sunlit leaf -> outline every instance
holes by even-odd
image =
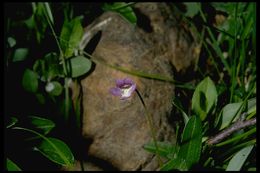
[[[241,108],[240,110],[240,108],[242,104],[242,102],[238,102],[240,103],[231,103],[226,105],[222,110],[222,121],[221,125],[220,130],[226,128],[232,121],[235,117],[236,115],[240,115],[242,110]]]
[[[33,71],[27,68],[24,73],[23,75],[22,84],[25,90],[29,92],[35,93],[37,91],[38,87],[38,81],[37,74]]]
[[[51,120],[36,116],[29,116],[30,121],[34,128],[39,129],[42,133],[46,135],[47,134],[55,127],[55,124]]]
[[[198,115],[199,115],[202,121],[206,118],[212,107],[216,104],[218,95],[216,89],[216,88],[212,80],[208,77],[207,76],[204,80],[199,83],[194,92],[192,99],[192,110]]]
[[[6,167],[8,171],[22,171],[14,162],[7,158],[6,161]]]
[[[91,68],[91,66],[92,64],[90,60],[82,56],[76,56],[78,57],[70,58],[68,61],[68,65],[69,67],[67,68],[71,69],[71,77],[78,77],[87,73]]]
[[[189,120],[183,131],[181,143],[180,148],[178,155],[178,157],[183,158],[186,162],[186,164],[188,168],[199,161],[200,157],[201,150],[202,144],[202,127],[200,118],[196,116],[192,116]]]
[[[29,51],[28,48],[19,48],[15,50],[13,58],[13,62],[15,62],[22,61],[26,59]]]
[[[72,56],[75,49],[77,49],[82,38],[83,34],[83,28],[81,24],[81,17],[77,17],[70,21],[64,21],[64,22],[60,36],[60,44],[65,57],[66,58],[70,57]]]
[[[39,151],[45,156],[52,161],[58,164],[65,166],[71,166],[74,162],[74,157],[69,147],[62,141],[58,139],[49,137],[48,140],[43,140],[41,144],[37,147],[36,146],[35,150]]]
[[[233,156],[228,165],[226,169],[226,171],[240,171],[246,160],[248,156],[252,150],[254,146],[255,145],[250,145],[252,146],[248,146],[242,149]]]

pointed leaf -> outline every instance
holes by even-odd
[[[167,171],[176,169],[182,171],[187,171],[188,169],[187,165],[185,160],[179,157],[177,158],[172,159],[163,165],[160,169],[162,171]]]
[[[35,148],[35,149],[39,151],[45,156],[52,161],[58,164],[65,166],[71,166],[74,162],[74,157],[69,147],[62,141],[58,139],[49,137],[40,144],[40,146]]]
[[[6,167],[8,171],[22,171],[14,162],[7,158],[6,163]]]
[[[82,56],[79,56],[69,59],[69,61],[68,65],[70,65],[71,72],[71,76],[74,77],[78,77],[85,74],[86,73],[91,69],[91,66],[92,64],[90,60]]]
[[[240,103],[233,103],[227,104],[227,105],[223,107],[222,112],[222,121],[220,129],[221,130],[229,126],[232,121],[232,119],[233,121],[236,115],[240,115],[242,110],[241,108],[240,110],[241,104],[242,106],[242,102],[238,102]]]
[[[172,158],[173,158],[176,153],[178,149],[178,147],[170,143],[166,142],[158,142],[160,141],[157,142],[158,148],[158,154],[163,157]],[[153,153],[157,153],[156,148],[154,142],[150,142],[150,143],[144,145],[144,149],[149,152]]]
[[[37,73],[36,73],[33,71],[29,69],[26,69],[23,76],[22,83],[23,86],[26,91],[34,93],[36,92],[38,88],[38,84]]]
[[[182,134],[182,139],[180,149],[178,155],[178,157],[183,158],[186,162],[188,168],[189,168],[194,164],[198,162],[200,158],[201,149],[202,145],[202,127],[200,118],[196,116],[192,116],[189,120],[187,124],[184,129],[183,136]]]
[[[199,115],[202,121],[205,120],[205,119],[207,115],[210,111],[212,107],[216,104],[218,95],[216,89],[216,88],[212,80],[208,77],[207,76],[204,80],[199,83],[194,92],[192,99],[192,110],[197,114],[195,115]]]
[[[255,145],[250,145],[252,146],[248,146],[242,149],[233,156],[233,157],[230,161],[226,169],[226,171],[240,171],[240,170],[245,162],[248,156],[252,150],[254,146]]]
[[[34,128],[38,129],[46,135],[47,134],[55,127],[55,124],[51,120],[36,116],[29,116],[30,121]]]
[[[60,37],[60,44],[64,54],[65,58],[67,58],[73,55],[74,50],[77,48],[82,38],[83,34],[83,28],[81,24],[81,17],[77,17],[70,21],[65,21],[63,25]]]

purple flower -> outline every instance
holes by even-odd
[[[115,96],[120,96],[120,99],[126,99],[130,97],[133,92],[134,92],[136,88],[136,83],[135,85],[134,81],[129,78],[124,78],[126,79],[117,79],[116,82],[116,87],[110,89],[110,93]]]

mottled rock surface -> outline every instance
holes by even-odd
[[[83,126],[82,133],[84,137],[94,140],[89,147],[88,154],[92,156],[103,160],[109,163],[119,170],[154,170],[158,167],[156,159],[153,155],[144,150],[143,146],[152,140],[151,135],[151,131],[147,121],[144,108],[136,92],[132,97],[126,100],[121,100],[109,93],[109,89],[115,85],[115,80],[130,77],[136,82],[138,90],[141,94],[150,114],[152,115],[154,122],[154,126],[157,132],[157,139],[161,141],[175,141],[175,135],[171,125],[169,125],[167,117],[170,115],[172,108],[172,99],[174,96],[174,85],[163,81],[148,79],[130,75],[96,62],[94,71],[81,81],[82,91],[83,95],[82,99],[83,113]],[[147,32],[137,26],[132,25],[118,14],[111,12],[106,12],[101,16],[91,25],[86,28],[86,33],[93,36],[96,31],[102,31],[100,39],[92,55],[98,60],[101,60],[108,64],[119,66],[129,70],[137,70],[152,74],[158,74],[173,78],[172,64],[177,71],[184,70],[194,61],[197,55],[193,52],[196,46],[193,42],[192,38],[184,30],[180,29],[169,7],[163,3],[136,3],[135,8],[149,18],[152,31]]]

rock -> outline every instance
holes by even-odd
[[[83,118],[83,126],[82,133],[84,137],[94,140],[89,147],[88,154],[93,157],[104,160],[117,169],[122,171],[147,170],[155,170],[159,167],[155,156],[143,149],[144,145],[152,141],[151,135],[151,131],[146,118],[146,112],[136,92],[133,96],[126,100],[121,100],[109,93],[109,89],[115,85],[115,80],[128,77],[135,81],[138,89],[146,105],[148,112],[153,116],[153,123],[159,141],[169,141],[174,142],[175,138],[174,130],[167,120],[172,110],[172,100],[174,96],[174,85],[168,82],[138,77],[117,70],[98,62],[102,61],[106,64],[123,67],[125,69],[132,70],[174,78],[172,68],[172,64],[179,71],[183,70],[192,64],[195,58],[192,52],[195,45],[185,35],[183,31],[173,25],[175,21],[168,6],[163,3],[136,3],[135,8],[149,17],[153,31],[148,33],[138,27],[133,25],[116,13],[110,12],[106,12],[102,15],[92,24],[86,28],[85,41],[81,46],[85,46],[91,37],[98,31],[102,32],[100,39],[92,55],[96,61],[95,68],[92,73],[81,81],[82,92]],[[167,12],[166,17],[163,11]]]

